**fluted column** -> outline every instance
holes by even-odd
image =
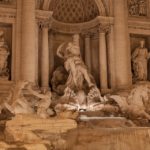
[[[108,89],[108,85],[107,74],[107,61],[106,46],[106,40],[105,33],[104,31],[100,29],[99,34],[99,64],[100,80],[100,88],[104,90],[107,89]]]
[[[86,34],[85,37],[85,63],[87,66],[90,72],[91,70],[91,45],[90,34]]]
[[[30,82],[35,82],[35,73],[36,69],[35,58],[36,53],[35,46],[35,0],[22,0],[22,37],[21,59],[21,79],[23,80],[32,81]]]
[[[115,51],[116,59],[115,57],[116,63],[115,61],[116,67],[116,87],[119,88],[125,88],[130,86],[132,82],[131,67],[131,57],[129,45],[129,39],[128,24],[127,13],[128,15],[127,8],[127,0],[114,0],[114,24],[115,42]]]
[[[115,58],[114,43],[114,26],[112,25],[110,25],[109,30],[107,37],[107,41],[108,55],[108,70],[109,86],[112,90],[113,89],[115,88]]]
[[[49,42],[48,35],[48,31],[49,29],[48,24],[43,24],[42,27],[42,42],[41,57],[41,87],[44,89],[48,89],[49,87],[49,49],[48,42],[49,44],[48,40]]]

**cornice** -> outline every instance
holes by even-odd
[[[63,23],[56,20],[52,18],[52,22],[51,29],[58,32],[67,33],[78,33],[83,32],[87,30],[95,28],[96,26],[101,24],[102,25],[108,25],[113,24],[113,17],[107,17],[99,16],[97,17],[91,21],[82,23],[70,24],[72,23]]]
[[[52,16],[53,12],[51,11],[37,10],[36,11],[36,19],[41,20],[50,20]]]
[[[129,28],[138,29],[146,30],[150,30],[150,19],[144,19],[142,20],[138,19],[140,20],[134,19],[129,19],[128,22],[128,26]]]
[[[12,8],[6,8],[8,9],[4,8],[1,8],[0,6],[0,22],[8,23],[12,23],[15,22],[16,18],[16,9]]]

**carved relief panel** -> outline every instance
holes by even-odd
[[[146,0],[128,0],[128,10],[129,16],[147,16],[147,11],[148,7],[147,9],[148,3],[148,1]]]
[[[11,53],[12,45],[11,47],[12,43],[12,27],[8,25],[0,25],[0,81],[3,80],[3,81],[8,80],[12,79],[11,78]]]

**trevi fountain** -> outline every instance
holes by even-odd
[[[0,150],[150,150],[150,0],[0,0]]]

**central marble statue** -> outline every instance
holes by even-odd
[[[92,77],[88,71],[88,70],[83,61],[80,54],[80,48],[78,44],[79,39],[79,35],[75,34],[74,36],[73,34],[73,41],[66,44],[66,43],[61,44],[58,48],[57,51],[57,55],[61,58],[63,58],[65,62],[64,61],[64,66],[66,70],[69,74],[69,76],[67,80],[66,86],[72,89],[80,90],[83,89],[84,79],[87,83],[89,88],[90,88],[95,85],[94,84],[92,80]]]
[[[75,102],[72,104],[76,105],[75,108],[77,105],[81,107],[83,106],[87,107],[83,109],[87,109],[88,104],[90,107],[91,105],[95,100],[96,98],[100,103],[101,99],[101,95],[100,92],[95,83],[94,79],[90,73],[89,73],[88,69],[85,64],[81,57],[79,42],[79,36],[80,35],[76,34],[72,36],[72,42],[64,43],[63,43],[59,46],[57,50],[57,54],[60,58],[64,59],[64,67],[66,71],[67,71],[69,75],[65,84],[64,94],[62,95],[63,99],[71,101],[69,100],[73,99]],[[70,107],[69,105],[66,107]],[[79,109],[81,108],[76,108]]]

